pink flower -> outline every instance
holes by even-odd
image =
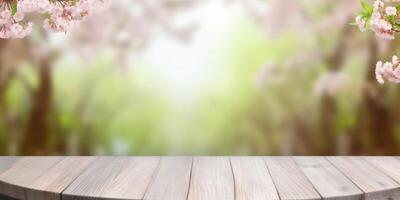
[[[33,26],[31,22],[25,20],[24,18],[27,13],[38,13],[48,17],[43,22],[43,26],[47,31],[54,32],[67,32],[89,16],[92,8],[93,1],[102,1],[100,0],[63,0],[62,3],[60,1],[42,0],[17,0],[17,12],[12,14],[11,6],[2,4],[7,4],[10,2],[0,1],[0,38],[21,38],[27,36],[31,31]],[[109,3],[109,1],[105,1],[105,3]]]
[[[7,24],[0,26],[0,38],[21,38],[25,37],[31,33],[32,29],[32,23],[28,22],[30,23],[25,24],[13,23]]]
[[[380,13],[378,13],[374,12],[372,16],[371,23],[371,30],[376,33],[376,35],[382,38],[383,39],[389,40],[393,40],[395,37],[395,33],[391,24],[382,18]]]
[[[392,61],[393,62],[386,62],[384,63],[380,61],[376,63],[375,73],[377,81],[381,84],[385,83],[384,82],[384,79],[386,79],[391,82],[398,83],[400,83],[400,70],[399,61],[397,57],[398,56],[393,56]]]
[[[91,5],[89,0],[81,0],[73,5],[63,6],[55,5],[50,13],[50,18],[45,20],[43,26],[45,29],[51,32],[66,32],[78,24],[83,20],[84,20],[89,16],[91,9]]]
[[[356,17],[356,22],[361,32],[365,32],[366,29],[365,28],[366,23],[365,20],[364,20],[359,16]]]
[[[386,15],[390,16],[394,16],[397,15],[397,9],[395,7],[389,6],[391,7],[386,7],[385,11]]]
[[[384,74],[383,65],[381,61],[379,61],[376,65],[375,72],[376,78],[379,83],[382,84],[384,83],[383,74]]]

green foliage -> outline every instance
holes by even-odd
[[[360,18],[361,16],[361,20],[365,21],[365,28],[368,29],[370,25],[371,18],[374,10],[372,5],[365,0],[364,0],[360,1],[360,2],[362,10],[361,12],[357,14]],[[353,21],[352,25],[356,25],[355,21],[354,23]]]
[[[17,1],[14,1],[10,3],[11,13],[13,17],[17,11]]]

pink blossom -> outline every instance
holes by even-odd
[[[400,70],[399,61],[397,57],[398,56],[393,56],[392,61],[393,62],[386,62],[384,63],[380,61],[376,63],[375,73],[377,81],[381,84],[385,83],[384,82],[384,79],[386,79],[391,82],[398,83],[400,83]]]
[[[356,17],[356,23],[361,31],[364,32],[366,27],[368,27],[379,37],[386,40],[391,40],[395,39],[396,33],[400,32],[399,25],[399,16],[397,8],[399,7],[400,0],[375,0],[372,8],[364,8],[364,12],[359,16]],[[400,62],[397,56],[393,56],[392,61],[384,63],[380,61],[376,63],[375,73],[377,81],[382,84],[387,80],[391,82],[400,83]],[[390,6],[385,5],[386,3]]]
[[[363,19],[359,16],[356,17],[356,22],[361,32],[365,32],[366,31],[365,27],[366,23],[364,19]]]
[[[381,14],[377,12],[375,12],[372,14],[371,25],[371,30],[376,33],[376,35],[382,38],[383,39],[389,40],[393,40],[395,37],[395,32],[393,29],[393,28],[392,24],[391,24],[383,18]]]
[[[391,16],[395,16],[397,13],[397,9],[395,7],[389,6],[390,7],[386,7],[385,11],[386,15]]]
[[[322,75],[317,81],[314,88],[314,91],[317,95],[324,96],[322,95],[335,96],[346,88],[346,86],[348,80],[346,74],[342,71],[331,71],[333,72],[328,72]]]
[[[15,23],[11,23],[0,26],[0,38],[21,38],[25,37],[31,33],[32,29],[32,23],[30,22],[26,24]]]
[[[398,17],[397,8],[393,6],[392,7],[393,3],[397,3],[400,2],[399,0],[375,0],[372,10],[372,15],[368,13],[364,13],[368,11],[366,11],[361,15],[356,17],[355,21],[361,31],[364,32],[366,27],[368,27],[379,37],[386,40],[391,40],[395,39],[395,35],[399,30],[396,29],[397,25],[397,21]],[[389,2],[388,4],[389,6],[386,5],[385,2]],[[368,24],[366,24],[367,22],[368,20]]]
[[[20,0],[16,2],[17,4],[17,8],[15,13],[12,13],[10,5],[2,5],[5,4],[10,4],[10,2],[0,1],[0,38],[21,38],[27,36],[31,32],[33,24],[29,21],[25,20],[25,15],[28,13],[39,13],[46,17],[43,22],[43,27],[50,32],[67,32],[89,16],[92,8],[93,1],[102,1],[100,0],[65,0],[61,2],[48,0]],[[105,1],[105,3],[109,3],[109,1]]]

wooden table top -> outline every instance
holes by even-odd
[[[126,199],[189,200],[264,200],[283,199],[287,200],[302,199],[324,199],[347,200],[360,199],[382,200],[395,200],[400,199],[400,157],[0,157],[0,193],[17,199],[40,200],[54,200],[105,199],[109,200]]]

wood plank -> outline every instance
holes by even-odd
[[[15,199],[10,197],[0,194],[0,200],[17,200]]]
[[[364,157],[365,160],[380,170],[393,179],[398,183],[400,183],[400,159],[397,157],[384,157],[378,156],[380,157]]]
[[[26,199],[25,192],[25,188],[29,188],[33,182],[44,174],[56,164],[62,160],[62,157],[25,157],[20,159],[12,165],[12,167],[7,170],[0,175],[0,184],[2,189],[1,193],[8,196],[19,199]]]
[[[265,157],[265,161],[272,177],[274,181],[276,187],[282,200],[304,199],[308,199],[312,200],[321,199],[320,195],[319,195],[310,182],[299,168],[291,157]]]
[[[343,174],[335,167],[324,157],[294,157],[294,159],[300,168],[304,173],[319,193],[324,199],[336,199],[357,200],[361,200],[363,196],[362,191]]]
[[[61,200],[61,192],[87,168],[92,162],[96,160],[96,157],[66,157],[56,164],[45,173],[33,182],[26,191],[27,199],[32,200],[40,200],[44,199],[49,200]]]
[[[262,157],[231,157],[231,163],[233,172],[235,189],[235,200],[246,200],[250,199],[265,200],[278,200],[279,197],[271,177]]]
[[[0,157],[0,193],[19,199],[36,200],[40,199],[59,200],[62,191],[62,198],[67,200],[76,199],[174,199],[178,200],[191,199],[229,200],[234,199],[281,199],[285,200],[302,199],[328,199],[344,200],[364,199],[400,199],[400,158],[396,157],[232,157],[165,157],[161,158],[157,157]]]
[[[91,199],[95,198],[102,199],[142,199],[155,171],[158,166],[160,158],[158,157],[101,157],[81,174],[62,194],[62,200]]]
[[[195,157],[193,162],[192,175],[188,198],[190,200],[234,200],[234,181],[230,161],[228,157]]]
[[[6,156],[4,157],[0,157],[0,174],[9,169],[14,163],[20,159],[20,157]]]
[[[20,159],[20,157],[4,156],[6,157],[0,157],[0,174],[1,174],[5,171],[9,169],[14,163]],[[0,194],[2,193],[2,184],[0,184]],[[3,197],[0,195],[0,199],[5,199],[5,197]]]
[[[160,162],[159,168],[149,188],[148,188],[144,199],[159,200],[186,200],[187,198],[189,188],[190,180],[192,165],[192,157],[163,157]]]
[[[382,172],[378,170],[374,167],[370,165],[367,161],[360,157],[328,157],[329,161],[333,164],[342,172],[354,182],[360,189],[364,191],[366,200],[371,199],[375,200],[378,199],[400,199],[400,185],[393,180]]]

